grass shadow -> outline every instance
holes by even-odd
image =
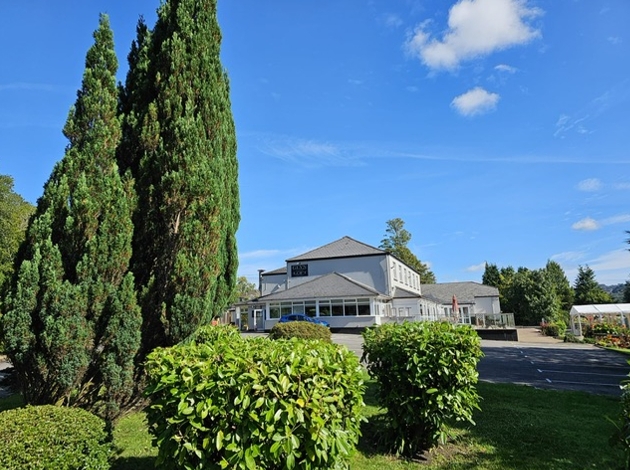
[[[111,466],[111,470],[153,470],[157,467],[155,463],[156,459],[155,457],[146,456],[144,457],[122,457],[114,459]]]

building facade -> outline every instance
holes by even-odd
[[[270,330],[284,314],[301,313],[314,317],[320,317],[329,322],[332,328],[362,328],[391,321],[414,320],[436,320],[444,317],[444,311],[437,302],[423,297],[418,273],[389,253],[348,237],[343,238],[311,251],[287,260],[286,266],[272,271],[261,272],[259,280],[261,297],[249,303],[248,329]]]

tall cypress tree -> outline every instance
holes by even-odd
[[[117,416],[134,392],[134,360],[140,346],[141,313],[136,300],[133,275],[129,271],[133,227],[131,218],[134,204],[132,181],[120,178],[115,153],[122,134],[117,114],[118,98],[115,75],[117,66],[112,33],[107,16],[101,15],[94,44],[88,51],[82,84],[63,130],[69,141],[64,158],[57,164],[45,186],[16,262],[16,274],[5,300],[5,314],[2,319],[3,337],[7,353],[15,367],[27,402],[35,404],[60,403],[84,407],[110,420]]]
[[[127,109],[134,109],[134,118],[128,120],[123,139],[133,155],[121,151],[118,158],[128,158],[136,181],[138,207],[135,222],[133,270],[142,289],[143,330],[143,354],[158,346],[173,344],[187,337],[200,325],[208,322],[225,308],[236,280],[237,258],[235,234],[240,220],[237,175],[236,139],[229,95],[228,79],[220,61],[221,34],[217,20],[216,0],[168,0],[159,8],[156,26],[150,34],[140,34],[130,57],[130,70],[123,96]]]

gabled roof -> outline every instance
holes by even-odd
[[[380,292],[339,273],[334,272],[316,278],[312,280],[298,285],[282,291],[266,295],[258,298],[256,302],[308,299],[329,298],[365,297],[384,296]]]
[[[423,297],[421,295],[407,290],[400,287],[395,287],[394,290],[393,298],[419,298]]]
[[[263,276],[272,275],[276,275],[287,274],[287,270],[286,266],[279,268],[269,271],[264,271],[260,274]]]
[[[354,257],[386,254],[385,250],[381,250],[353,239],[347,236],[345,236],[340,239],[310,251],[287,260],[289,262],[313,260],[335,258]]]
[[[459,282],[432,284],[424,284],[421,286],[422,296],[430,299],[442,304],[451,304],[453,295],[455,295],[459,304],[474,304],[477,297],[499,297],[499,290],[495,287],[489,286],[475,282],[470,281],[468,282]]]

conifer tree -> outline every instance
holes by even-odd
[[[27,402],[33,404],[53,403],[80,406],[111,420],[116,418],[134,393],[134,360],[140,345],[141,314],[136,299],[133,276],[129,271],[133,227],[131,218],[134,202],[132,181],[121,179],[115,157],[121,134],[120,123],[117,115],[118,97],[115,75],[118,66],[108,16],[101,15],[94,43],[87,53],[82,85],[63,131],[69,142],[64,157],[55,167],[45,186],[16,261],[16,275],[5,300],[2,327],[6,351],[15,367]]]
[[[136,181],[138,204],[135,227],[132,269],[142,290],[143,328],[143,354],[158,346],[171,345],[185,338],[224,310],[236,280],[237,258],[235,234],[239,223],[239,199],[237,178],[236,137],[229,95],[228,79],[220,61],[221,34],[217,20],[216,0],[168,0],[159,7],[156,26],[150,34],[140,30],[130,58],[130,70],[123,95],[126,108],[134,111],[134,118],[128,120],[123,139],[133,155],[119,151],[119,158],[127,158]]]
[[[583,267],[579,265],[578,272],[574,286],[575,297],[574,301],[576,305],[602,304],[607,303],[612,303],[613,301],[612,297],[600,287],[596,280],[594,271],[587,265]]]

